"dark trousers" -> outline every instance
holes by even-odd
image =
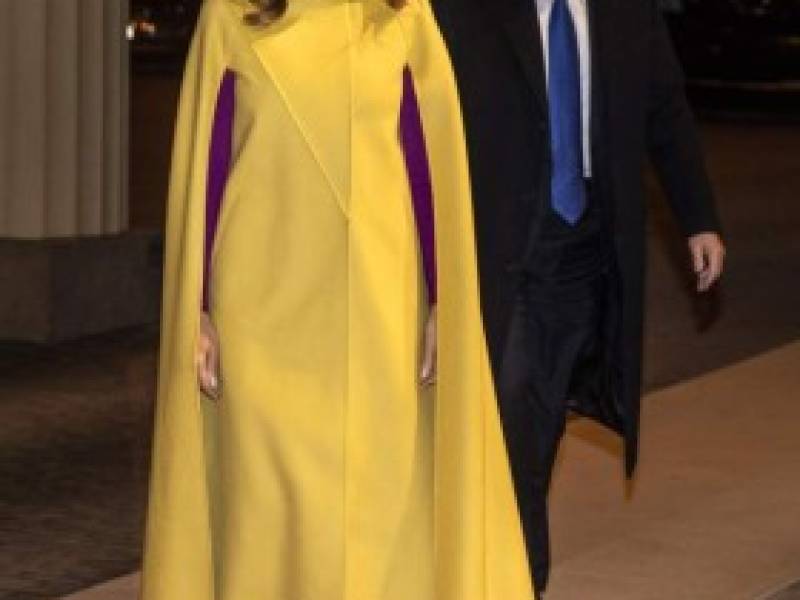
[[[603,350],[602,321],[608,282],[606,245],[597,229],[588,226],[576,230],[554,229],[539,247],[537,261],[529,273],[521,276],[510,331],[497,382],[499,404],[533,579],[539,592],[546,588],[550,567],[550,549],[547,496],[558,446],[564,432],[569,398],[581,387],[583,378],[594,376],[590,371],[599,364],[598,355]]]

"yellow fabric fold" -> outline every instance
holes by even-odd
[[[435,453],[436,483],[437,599],[472,599],[476,600],[527,599],[533,596],[523,540],[481,320],[466,142],[454,75],[431,9],[426,0],[411,0],[418,4],[419,13],[410,19],[410,64],[418,91],[433,181],[439,291],[439,351]]]

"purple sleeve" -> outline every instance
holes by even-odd
[[[437,289],[435,243],[435,231],[433,209],[433,196],[429,164],[419,107],[410,70],[406,68],[404,72],[403,93],[400,116],[400,132],[410,183],[413,205],[420,243],[424,273],[430,303],[435,304],[437,300]]]
[[[235,73],[227,69],[221,81],[215,108],[211,134],[206,191],[206,207],[203,282],[203,310],[209,309],[209,294],[210,258],[216,234],[220,211],[231,164],[232,148],[232,134],[235,104]]]

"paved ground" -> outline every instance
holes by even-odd
[[[800,411],[795,392],[799,384],[800,341],[653,393],[647,396],[642,421],[647,433],[642,445],[642,470],[634,486],[625,486],[619,466],[620,443],[610,433],[587,421],[572,421],[555,477],[553,495],[554,569],[547,600],[800,600],[800,584],[791,584],[800,572],[800,482],[795,474],[800,468],[800,439],[796,432]],[[134,574],[79,593],[64,600],[135,600],[139,579]],[[743,445],[750,450],[746,453],[730,451]]]
[[[139,558],[141,523],[145,497],[154,366],[154,332],[132,332],[44,350],[9,346],[0,347],[0,600],[29,600],[49,598],[135,569]]]
[[[625,487],[618,465],[619,443],[605,431],[587,421],[573,422],[554,482],[552,497],[555,566],[549,600],[753,600],[774,599],[774,594],[800,575],[800,494],[800,438],[797,434],[800,341],[748,360],[650,394],[644,407],[641,469],[634,485]],[[797,600],[798,596],[783,592],[782,600]]]
[[[796,600],[800,599],[800,580],[799,582],[792,584],[788,587],[769,596],[766,600]]]
[[[141,520],[146,486],[146,465],[155,357],[155,330],[139,330],[47,349],[13,345],[0,345],[0,598],[6,600],[50,598],[136,569],[139,557]],[[684,246],[654,193],[645,381],[648,389],[660,388],[800,338],[800,235],[800,151],[800,125],[794,123],[707,121],[702,124],[713,177],[718,188],[731,251],[729,272],[721,292],[699,301],[688,289]],[[140,124],[133,132],[132,216],[136,227],[159,227],[175,83],[167,79],[152,78],[134,83],[133,113]]]

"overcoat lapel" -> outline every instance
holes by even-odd
[[[293,18],[291,12],[277,25],[256,38],[251,45],[307,143],[313,156],[327,179],[343,211],[348,212],[347,199],[350,195],[350,182],[352,94],[352,35],[353,11],[361,10],[360,3],[332,3],[307,9],[302,19]],[[338,25],[326,27],[327,35],[320,37],[318,19],[336,21]]]
[[[608,145],[610,132],[606,130],[607,116],[607,100],[610,96],[613,85],[614,70],[608,68],[608,45],[614,34],[610,29],[611,20],[609,16],[615,11],[616,0],[586,0],[588,13],[591,56],[591,115],[590,120],[593,162],[599,166],[604,163]]]
[[[504,9],[499,13],[505,29],[514,48],[527,81],[530,85],[538,107],[543,116],[548,114],[545,65],[538,18],[534,10],[534,0],[499,0]]]

